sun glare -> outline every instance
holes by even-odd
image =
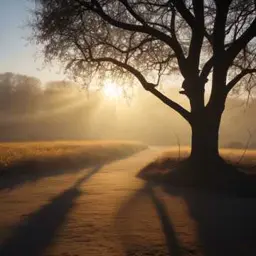
[[[122,93],[122,91],[120,87],[116,84],[110,80],[106,80],[104,83],[103,92],[106,97],[112,99],[116,99],[120,97]]]

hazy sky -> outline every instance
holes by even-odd
[[[34,7],[34,0],[0,0],[0,73],[9,71],[11,72],[24,74],[38,77],[44,82],[50,80],[63,79],[63,75],[59,74],[59,68],[43,68],[43,59],[37,54],[36,47],[28,43],[26,39],[30,33],[29,28],[25,28],[25,24],[26,24],[29,18],[29,14],[28,10]]]

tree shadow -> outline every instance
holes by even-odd
[[[100,170],[101,166],[99,165],[94,168],[87,173],[82,177],[76,181],[74,185],[56,197],[52,199],[49,203],[37,211],[30,214],[22,221],[18,225],[13,232],[13,234],[2,243],[0,247],[0,256],[13,256],[20,255],[33,256],[37,256],[42,255],[45,250],[52,242],[55,236],[58,231],[64,224],[66,222],[68,213],[69,213],[74,205],[75,201],[79,196],[81,192],[79,188],[81,184],[85,182],[93,175]]]
[[[174,195],[182,197],[185,201],[188,208],[190,217],[196,222],[199,242],[202,245],[205,256],[225,256],[229,255],[236,256],[248,255],[251,256],[256,255],[256,218],[256,198],[250,198],[226,195],[212,192],[213,191],[203,191],[199,189],[173,187],[164,185],[165,192]]]
[[[160,255],[181,256],[185,255],[184,250],[177,236],[171,219],[164,204],[154,191],[153,188],[149,182],[144,188],[138,191],[123,204],[119,210],[115,220],[115,226],[123,248],[127,256],[140,255]],[[162,242],[164,238],[165,243]],[[160,224],[160,230],[159,227],[159,222]]]
[[[182,252],[180,243],[177,237],[176,233],[174,229],[173,224],[163,201],[157,196],[152,187],[149,183],[146,186],[146,190],[148,193],[152,201],[158,216],[161,223],[162,229],[165,236],[166,244],[168,248],[169,255],[174,256],[180,256],[184,255]]]
[[[162,184],[167,186],[178,187],[194,188],[202,190],[202,194],[205,191],[211,193],[221,194],[225,196],[246,197],[256,198],[256,174],[255,170],[249,170],[248,166],[242,165],[236,167],[227,163],[223,164],[221,168],[210,170],[205,170],[203,166],[198,168],[193,168],[188,160],[180,161],[168,158],[166,159],[162,159],[152,162],[143,168],[137,175],[138,178],[155,183]]]
[[[153,183],[164,191],[168,202],[168,195],[179,197],[184,200],[187,209],[184,213],[195,222],[198,242],[201,246],[205,256],[225,256],[229,255],[236,256],[248,255],[251,256],[256,255],[256,181],[254,173],[249,174],[242,172],[226,172],[223,176],[221,173],[222,170],[218,170],[218,174],[212,174],[212,180],[208,176],[200,177],[200,173],[203,175],[203,172],[191,172],[187,169],[170,168],[170,163],[164,161],[160,162],[154,162],[145,167],[137,176]]]
[[[109,163],[113,161],[124,159],[138,152],[131,152],[133,153],[122,155],[124,156],[118,155],[114,156],[107,159],[89,159],[85,156],[78,159],[55,159],[45,160],[39,161],[30,159],[16,163],[4,169],[4,170],[0,169],[0,191],[6,189],[11,190],[26,183],[31,182],[35,182],[43,178],[51,177],[71,173],[75,173],[81,171],[82,169],[91,167],[97,164],[103,165]]]

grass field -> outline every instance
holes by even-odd
[[[220,152],[223,158],[228,162],[246,171],[256,171],[256,150],[248,150],[234,149],[224,148],[220,150]],[[190,151],[190,147],[181,147],[180,149],[177,147],[171,147],[171,148],[167,150],[160,156],[155,160],[160,163],[161,162],[168,160],[175,165],[176,164],[180,161],[187,157],[188,157]]]
[[[122,141],[56,141],[54,142],[38,142],[16,143],[0,143],[0,173],[3,175],[9,174],[7,175],[41,170],[60,169],[64,169],[81,168],[90,165],[109,161],[127,156],[147,148],[147,146],[138,142]]]

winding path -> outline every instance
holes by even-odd
[[[165,148],[150,148],[133,156],[101,166],[85,169],[79,172],[54,176],[27,183],[11,190],[0,190],[0,256],[24,255],[29,256],[101,256],[114,256],[165,255],[180,256],[187,255],[224,256],[256,255],[256,198],[228,198],[185,189],[172,189],[165,191],[159,187],[152,187],[136,177],[141,168],[158,156]]]

